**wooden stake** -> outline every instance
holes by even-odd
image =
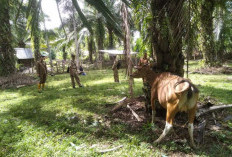
[[[117,104],[119,104],[115,106],[111,111],[113,112],[119,109],[123,106],[126,105],[126,102],[125,102],[127,98],[128,97],[125,97],[123,98],[117,102],[115,103]]]
[[[140,122],[143,120],[135,113],[135,111],[128,105],[127,104],[127,108],[129,108],[136,119]]]
[[[197,112],[196,116],[197,118],[205,114],[216,110],[228,108],[232,107],[232,104],[229,104],[227,105],[213,106],[206,109],[201,109]]]

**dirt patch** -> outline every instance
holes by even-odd
[[[137,129],[143,125],[147,122],[148,122],[149,118],[150,117],[146,114],[145,107],[145,98],[143,97],[137,97],[139,98],[135,98],[128,100],[128,103],[127,103],[138,115],[142,121],[139,122],[136,118],[132,113],[129,108],[125,107],[122,107],[116,111],[110,113],[111,117],[113,120],[117,122],[121,122],[127,124],[134,129]]]
[[[194,134],[196,143],[200,144],[204,143],[209,144],[213,141],[217,140],[217,137],[212,136],[214,132],[224,130],[228,130],[228,129],[232,131],[232,129],[226,125],[226,121],[232,121],[232,116],[230,111],[221,109],[201,116],[195,119],[194,126],[195,127]],[[145,106],[145,97],[139,97],[132,99],[126,103],[130,105],[130,106],[143,121],[138,121],[132,113],[130,109],[125,106],[122,107],[116,111],[110,113],[110,118],[113,122],[122,123],[126,124],[130,129],[132,131],[143,131],[144,127],[151,122],[151,116],[146,113]],[[174,128],[174,132],[170,133],[173,135],[166,136],[165,141],[175,141],[176,144],[182,145],[186,143],[189,139],[187,124],[188,124],[188,117],[186,113],[182,112],[177,114],[175,118]],[[157,129],[152,132],[159,136],[162,132],[165,125],[165,116],[162,114],[156,114],[156,120],[155,125]],[[207,97],[203,102],[198,104],[199,108],[206,108],[212,106],[213,99]],[[162,110],[158,110],[157,113],[164,111]],[[206,103],[205,105],[202,103]]]
[[[18,74],[14,74],[7,77],[0,77],[0,88],[4,89],[7,88],[19,88],[23,86],[32,85],[36,84],[39,81],[36,78],[30,75],[26,74],[16,73]]]
[[[228,67],[224,66],[222,67],[206,67],[198,69],[192,72],[192,73],[203,74],[232,74],[232,67]]]

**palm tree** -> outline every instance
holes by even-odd
[[[48,34],[47,27],[46,29],[45,16],[43,12],[42,11],[43,17],[43,21],[44,25],[45,35],[46,40],[47,50],[49,54],[49,59],[50,61],[49,64],[50,62],[51,74],[53,74],[53,69],[52,56],[51,52],[49,39]]]
[[[59,4],[61,0],[56,0],[56,3],[59,16],[61,22],[61,26],[63,30],[65,35],[65,37],[66,41],[68,37],[67,36],[66,30],[65,30],[63,21],[61,15],[59,7]],[[66,45],[64,45],[62,49],[63,53],[63,58],[66,62],[67,55],[66,50],[65,52],[66,48]]]
[[[213,12],[215,7],[215,3],[214,0],[203,0],[201,7],[201,21],[202,25],[203,43],[203,54],[205,61],[207,65],[213,66],[215,59],[214,60],[215,54],[215,48],[214,39],[214,35],[213,30],[214,32],[213,23]]]
[[[31,37],[32,45],[35,57],[35,61],[38,61],[40,56],[40,29],[39,25],[40,19],[39,20],[41,9],[41,1],[43,0],[36,1],[38,0],[29,0],[28,7],[27,20],[28,18],[28,25],[31,32]]]
[[[9,6],[9,2],[11,1],[5,0],[1,0],[0,11],[0,19],[1,23],[0,28],[0,75],[2,75],[6,76],[10,74],[15,72],[15,61],[14,50],[12,46],[12,38],[10,21]]]
[[[66,40],[67,39],[67,35],[66,30],[65,30],[63,21],[61,15],[59,7],[59,4],[61,0],[55,0],[56,2],[58,12],[61,23],[61,26],[64,32],[65,36]]]
[[[163,71],[168,71],[178,75],[183,76],[184,72],[183,68],[184,64],[184,58],[182,52],[182,38],[184,35],[184,31],[186,19],[184,19],[184,0],[171,0],[173,1],[165,0],[151,0],[152,20],[152,45],[154,46],[155,56],[157,63],[157,67]]]
[[[23,3],[23,0],[20,2],[16,0],[13,5],[17,7],[14,7],[13,6],[14,11],[12,11],[11,19],[13,19],[12,30],[13,37],[15,46],[22,48],[25,48],[26,46],[26,42],[29,38],[29,33],[26,27],[27,27],[26,14],[27,9]],[[16,9],[17,8],[17,11]]]
[[[124,49],[126,61],[128,68],[127,66],[128,75],[130,76],[132,73],[132,64],[130,50],[130,31],[128,19],[128,10],[125,4],[126,3],[122,3],[122,15],[123,19],[124,35]],[[129,93],[132,98],[133,96],[133,78],[131,77],[129,77]]]
[[[96,39],[97,37],[96,41],[97,39],[98,50],[103,50],[104,48],[103,43],[104,45],[105,31],[103,22],[103,18],[101,16],[97,18],[96,33]],[[99,62],[100,60],[102,63],[103,59],[103,54],[98,52],[99,56],[98,60],[99,58]]]

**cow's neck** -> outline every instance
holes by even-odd
[[[151,86],[155,83],[157,83],[161,80],[163,80],[167,78],[172,74],[168,72],[155,73],[155,72],[151,70],[147,72],[147,78],[146,78],[148,82]]]
[[[154,71],[150,70],[147,72],[147,78],[146,78],[149,84],[152,86],[152,85],[156,79],[159,74],[160,73],[155,73]]]

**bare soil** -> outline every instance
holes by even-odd
[[[213,132],[224,130],[232,130],[227,124],[228,121],[232,121],[232,116],[230,111],[221,109],[208,114],[203,115],[195,120],[194,124],[195,128],[194,132],[195,140],[197,144],[204,144],[207,148],[207,144],[210,148],[210,144],[213,140],[219,142],[223,144],[223,141],[218,141],[218,138],[212,135]],[[128,109],[125,105],[116,111],[112,112],[109,114],[112,121],[126,124],[130,129],[132,131],[143,131],[145,125],[149,124],[151,121],[151,116],[145,112],[145,97],[138,97],[130,100],[128,104],[129,104],[131,108],[135,111],[142,120],[140,123],[133,115],[129,108]],[[175,141],[176,144],[182,145],[189,141],[189,137],[188,133],[187,124],[188,121],[187,114],[183,112],[184,113],[178,113],[175,118],[174,128],[172,133],[166,137],[164,141]],[[157,137],[162,133],[165,125],[165,115],[165,110],[158,110],[156,116],[156,120],[155,125],[157,129],[153,130],[152,134],[156,133]],[[215,104],[211,103],[216,101],[206,97],[205,101],[198,104],[199,108],[205,107],[209,107]],[[205,123],[205,127],[201,127],[204,125]],[[232,141],[232,137],[227,137],[231,138]],[[164,114],[161,113],[164,112]]]
[[[232,67],[229,67],[224,66],[220,67],[206,67],[198,69],[197,69],[191,73],[204,74],[232,74]]]
[[[32,76],[27,74],[17,73],[15,74],[13,74],[7,77],[0,77],[0,88],[4,89],[7,88],[18,88],[29,85],[33,85],[37,83],[38,82],[38,78],[37,80],[36,78]]]

